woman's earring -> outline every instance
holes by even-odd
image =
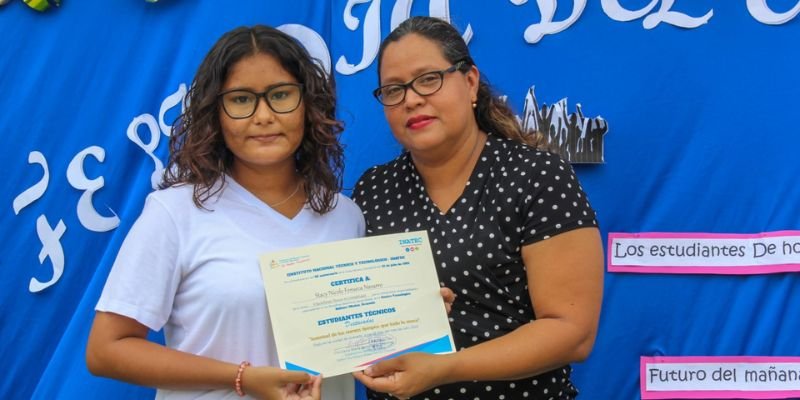
[[[474,101],[472,103],[472,108],[475,109],[476,109],[477,105],[477,103],[478,102]]]

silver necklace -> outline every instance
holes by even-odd
[[[281,201],[272,204],[268,204],[269,207],[273,208],[277,206],[281,205],[285,203],[295,196],[295,195],[299,190],[300,187],[302,183],[302,179],[301,181],[299,181],[294,190],[290,195]]]

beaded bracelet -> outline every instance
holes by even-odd
[[[235,392],[238,396],[243,397],[246,395],[242,388],[242,378],[244,370],[252,364],[247,361],[243,361],[238,365],[237,376],[236,374],[234,389],[235,387]]]

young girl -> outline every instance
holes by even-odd
[[[343,154],[338,138],[342,126],[335,118],[335,94],[332,81],[296,40],[273,28],[257,26],[237,28],[223,35],[201,63],[187,97],[188,107],[177,124],[170,143],[171,154],[162,189],[149,195],[142,212],[123,243],[99,301],[87,349],[87,362],[91,373],[157,388],[157,399],[214,399],[247,396],[265,399],[320,399],[320,378],[276,368],[278,361],[257,255],[268,251],[363,236],[364,222],[359,209],[351,200],[339,194]],[[353,379],[346,375],[325,381],[325,399],[353,399]],[[164,329],[166,347],[146,340],[147,332]]]

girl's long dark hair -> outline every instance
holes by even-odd
[[[193,201],[198,207],[203,208],[204,202],[223,188],[216,184],[231,168],[234,156],[226,147],[221,129],[218,96],[232,66],[245,57],[261,53],[274,57],[304,88],[303,99],[305,110],[303,139],[295,155],[296,167],[304,180],[309,206],[319,213],[329,212],[335,205],[336,195],[342,187],[343,150],[338,138],[344,126],[335,117],[336,98],[334,81],[294,38],[276,29],[260,25],[251,27],[240,27],[226,33],[216,42],[200,65],[186,97],[186,109],[174,125],[170,141],[170,155],[161,188],[184,184],[194,185]]]

